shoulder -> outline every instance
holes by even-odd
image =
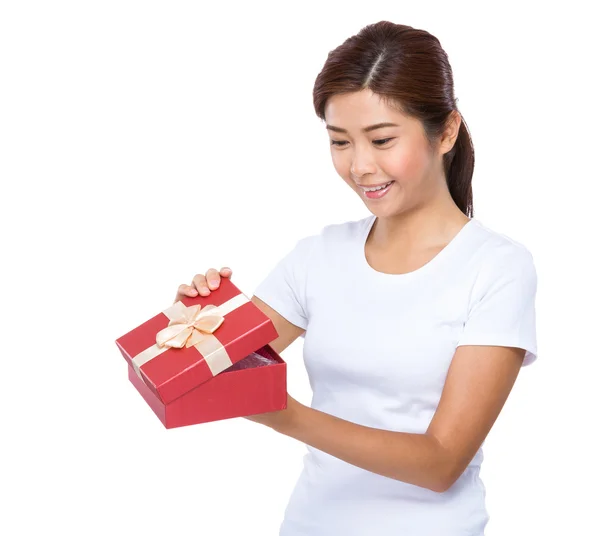
[[[374,215],[372,215],[359,219],[329,224],[325,226],[321,229],[320,235],[322,242],[329,246],[355,242],[361,239],[374,219]]]
[[[512,258],[516,260],[520,259],[524,260],[533,257],[527,246],[503,233],[497,231],[490,228],[475,218],[473,222],[480,240],[480,249],[483,256],[492,260],[496,260]]]
[[[480,278],[487,279],[502,279],[518,277],[533,280],[537,278],[536,270],[533,255],[526,245],[502,233],[488,227],[478,220],[474,220],[476,240],[477,245],[474,254],[478,261]]]
[[[297,239],[291,254],[292,259],[296,261],[302,260],[307,264],[329,265],[333,261],[342,257],[351,250],[366,232],[371,221],[371,217],[329,224],[323,226],[312,233]]]
[[[374,216],[370,216],[360,219],[328,224],[322,227],[316,231],[297,240],[297,247],[306,250],[310,250],[320,246],[328,248],[334,247],[338,248],[347,243],[353,243],[360,239],[365,233]]]

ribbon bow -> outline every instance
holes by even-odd
[[[182,305],[181,309],[175,317],[171,319],[168,326],[157,333],[156,338],[156,342],[159,347],[188,348],[197,344],[205,338],[205,334],[211,334],[224,322],[224,318],[220,313],[215,305],[208,304],[202,309],[200,305],[186,307]]]

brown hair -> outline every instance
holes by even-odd
[[[454,96],[453,74],[447,55],[436,37],[425,31],[387,21],[382,21],[365,27],[356,35],[347,39],[335,49],[329,52],[327,59],[315,82],[313,93],[314,108],[319,118],[325,121],[325,107],[328,98],[336,94],[359,91],[367,88],[383,98],[387,104],[421,121],[429,143],[432,148],[443,132],[452,111],[459,113]],[[452,149],[443,156],[444,173],[451,196],[462,212],[469,217],[473,217],[472,180],[474,165],[474,149],[468,128],[461,114],[461,123],[458,136]]]

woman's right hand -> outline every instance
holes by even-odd
[[[272,349],[279,353],[281,352],[302,334],[306,331],[290,322],[267,304],[255,296],[250,299],[273,323],[275,329],[278,334],[278,338],[269,343]],[[219,271],[213,268],[206,271],[206,274],[197,274],[193,279],[191,285],[183,284],[179,286],[175,302],[180,301],[185,297],[208,296],[212,290],[217,289],[220,285],[222,277],[230,278],[232,274],[232,269],[224,267]]]
[[[230,268],[224,267],[219,271],[213,268],[208,269],[205,275],[201,274],[194,275],[191,285],[183,284],[179,286],[174,302],[180,301],[183,297],[195,297],[199,295],[204,296],[208,296],[212,290],[217,289],[220,285],[221,277],[231,277],[232,271]]]

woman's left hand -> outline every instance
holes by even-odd
[[[286,409],[260,414],[248,416],[244,417],[247,419],[267,426],[277,431],[282,432],[290,428],[298,417],[298,411],[302,406],[299,402],[294,399],[288,394],[287,397],[287,405]]]

